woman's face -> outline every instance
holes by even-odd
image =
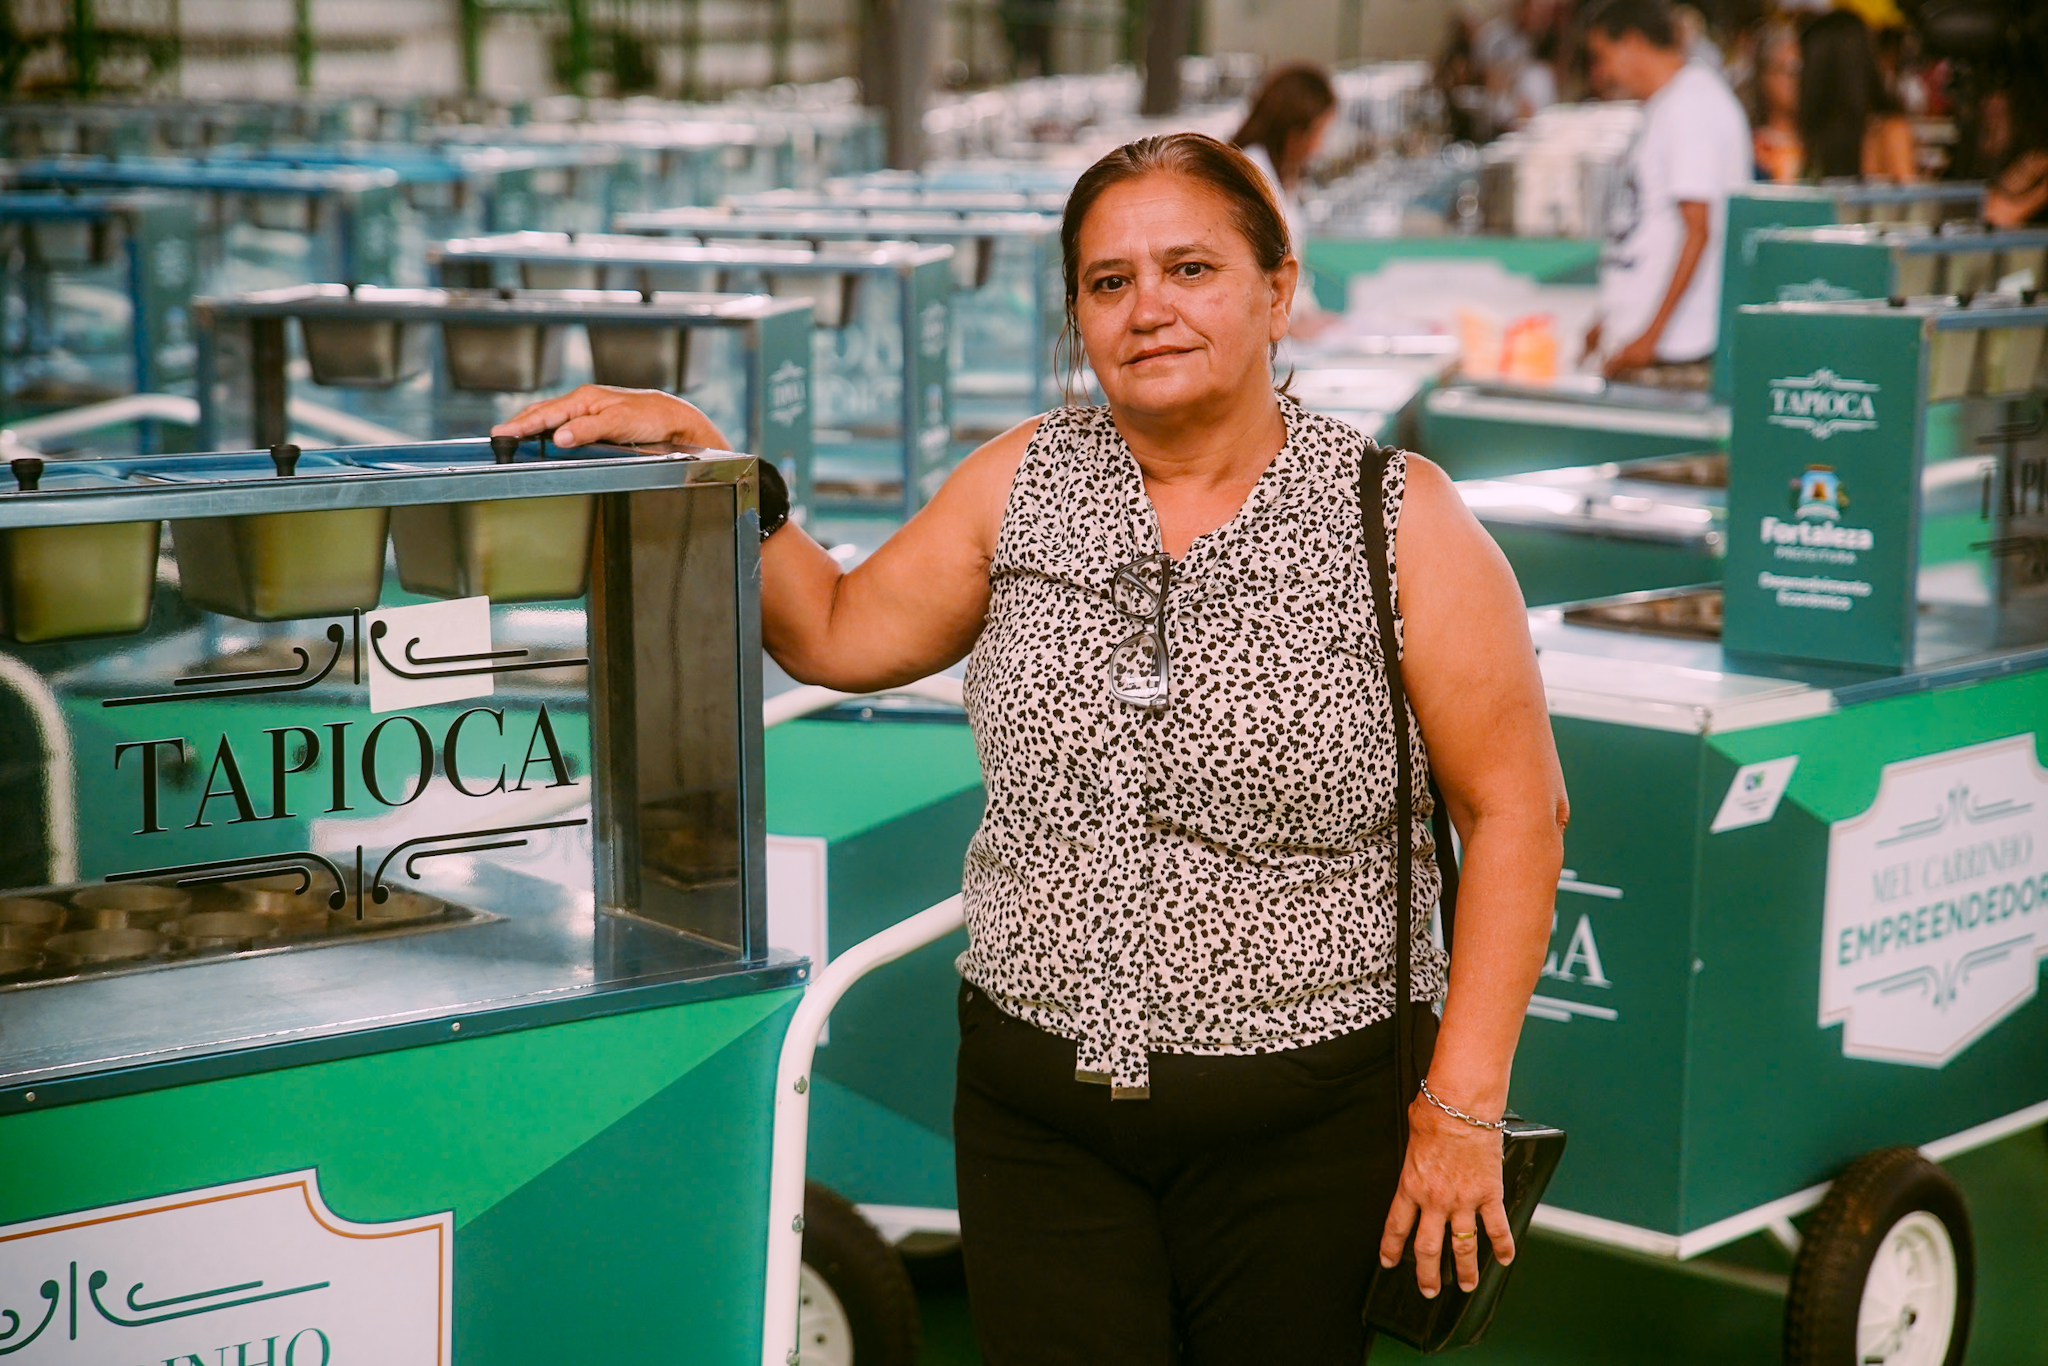
[[[1796,43],[1780,42],[1767,48],[1764,66],[1760,77],[1766,117],[1796,119],[1799,105],[1801,58]]]
[[[1089,209],[1078,234],[1079,277],[1074,311],[1085,352],[1113,408],[1139,414],[1171,414],[1270,386],[1269,347],[1284,336],[1298,267],[1291,258],[1273,275],[1261,270],[1222,195],[1186,177],[1161,173],[1115,184]]]

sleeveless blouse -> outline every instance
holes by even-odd
[[[1424,790],[1415,793],[1413,828],[1397,832],[1392,719],[1371,599],[1357,488],[1362,434],[1281,398],[1288,439],[1231,521],[1197,539],[1173,569],[1165,608],[1171,688],[1165,708],[1149,712],[1110,695],[1110,654],[1142,624],[1118,612],[1109,594],[1115,570],[1161,548],[1159,527],[1136,460],[1104,408],[1063,408],[1043,419],[1013,480],[992,565],[990,610],[966,670],[965,701],[985,777],[987,809],[966,856],[963,885],[969,942],[958,969],[1006,1012],[1077,1043],[1077,1074],[1126,1098],[1148,1094],[1147,1052],[1245,1054],[1304,1047],[1389,1017],[1394,999],[1395,839],[1408,838],[1416,852],[1412,998],[1431,1003],[1443,996],[1446,960],[1428,933],[1439,886]],[[1388,544],[1393,544],[1405,485],[1405,457],[1390,452],[1382,497]],[[1428,771],[1419,729],[1411,719],[1417,779]]]

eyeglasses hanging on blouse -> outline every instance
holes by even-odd
[[[1110,658],[1110,692],[1117,700],[1149,710],[1162,710],[1168,702],[1170,680],[1170,660],[1165,621],[1167,596],[1173,572],[1172,558],[1162,552],[1144,555],[1113,571],[1110,601],[1120,614],[1145,624],[1118,644]]]

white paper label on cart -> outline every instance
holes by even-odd
[[[364,615],[365,662],[372,713],[381,713],[491,695],[493,691],[491,624],[489,598],[480,596],[391,608]]]
[[[1738,769],[1710,828],[1710,834],[1767,823],[1773,819],[1799,761],[1797,755],[1744,765]]]
[[[105,1366],[109,1363],[216,1361],[308,1366],[360,1362],[389,1366],[448,1366],[452,1339],[452,1211],[383,1224],[354,1224],[329,1212],[309,1170],[121,1204],[0,1228],[0,1323],[12,1328],[0,1342],[14,1366]]]
[[[1832,826],[1821,954],[1820,1025],[1842,1025],[1845,1057],[1941,1068],[2037,993],[2040,957],[2048,954],[2048,773],[2038,765],[2032,733],[1885,766],[1875,800],[1865,813]]]

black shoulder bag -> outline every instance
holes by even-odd
[[[1397,914],[1395,990],[1397,1114],[1406,1155],[1408,1105],[1418,1092],[1412,995],[1413,853],[1409,836],[1413,815],[1413,768],[1406,701],[1392,601],[1382,493],[1388,454],[1369,440],[1360,468],[1359,493],[1373,599],[1393,721],[1397,791],[1396,890]],[[1479,1281],[1469,1294],[1458,1285],[1452,1241],[1447,1235],[1442,1252],[1441,1291],[1435,1299],[1424,1298],[1418,1289],[1413,1237],[1395,1268],[1376,1270],[1364,1310],[1367,1326],[1427,1354],[1478,1343],[1494,1317],[1510,1270],[1495,1259],[1483,1222],[1478,1232]],[[1562,1155],[1566,1136],[1561,1129],[1527,1121],[1510,1112],[1503,1117],[1504,1201],[1513,1238],[1520,1248],[1539,1200]],[[1443,880],[1440,914],[1445,945],[1452,945],[1457,869],[1448,812],[1439,794],[1435,802],[1432,829]]]

